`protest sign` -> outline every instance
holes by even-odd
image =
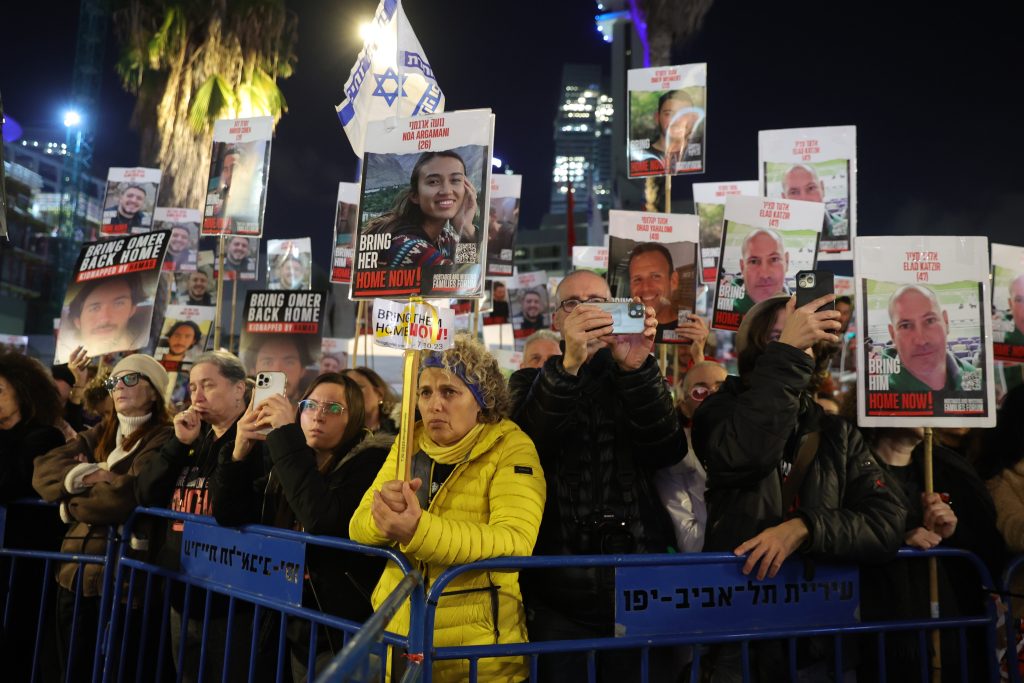
[[[607,277],[612,297],[621,298],[639,297],[646,306],[654,308],[658,323],[657,342],[682,343],[683,339],[676,334],[679,312],[687,310],[693,313],[696,308],[697,254],[699,238],[699,220],[693,215],[625,211],[611,210],[609,214],[609,252]]]
[[[359,208],[360,217],[351,297],[406,296],[477,298],[482,295],[483,272],[486,261],[487,230],[483,228],[490,182],[493,117],[488,110],[473,110],[369,123]]]
[[[223,280],[228,281],[236,279],[242,281],[253,281],[258,279],[259,249],[259,239],[255,237],[248,237],[236,235],[230,235],[225,238],[224,243],[225,250],[223,263],[224,267]],[[212,264],[215,278],[220,276],[218,269],[220,261],[219,252],[221,241],[217,240],[213,255],[214,259]]]
[[[493,348],[488,351],[496,358],[499,368],[506,380],[515,372],[519,370],[523,359],[523,353],[519,351],[497,348]]]
[[[816,264],[817,244],[821,229],[824,206],[819,203],[767,199],[734,195],[727,197],[724,228],[711,327],[733,331],[738,329],[744,315],[753,305],[779,293],[787,293],[795,289],[795,276],[798,271],[813,269]]]
[[[551,329],[551,310],[549,293],[547,288],[548,278],[546,271],[531,271],[515,274],[508,289],[510,320],[512,325],[515,350],[522,351],[523,341],[534,332],[541,329]]]
[[[491,176],[491,187],[488,224],[487,268],[486,272],[487,276],[509,276],[513,274],[514,247],[519,217],[522,175],[498,174]]]
[[[702,282],[714,284],[717,273],[724,223],[726,196],[737,195],[759,197],[759,184],[757,180],[714,183],[692,183],[692,189],[694,205],[700,224],[700,240],[702,271]]]
[[[350,284],[354,257],[354,234],[357,221],[359,188],[359,183],[339,182],[334,233],[334,251],[330,282],[340,284]]]
[[[399,302],[382,299],[374,299],[372,312],[374,342],[379,345],[400,350],[421,350],[442,351],[453,346],[455,314],[451,309],[437,306],[424,302]]]
[[[1006,361],[1018,363],[1024,362],[1024,247],[1020,247],[1000,244],[992,244],[992,296],[994,359],[998,361]]]
[[[214,123],[212,155],[202,230],[204,235],[262,235],[264,214],[270,166],[271,139],[273,130],[273,117],[265,116],[245,119],[219,120]]]
[[[311,242],[309,237],[283,240],[267,240],[267,289],[294,290],[307,289],[311,288]]]
[[[28,337],[21,335],[0,335],[0,346],[4,346],[22,353],[26,353],[28,346]]]
[[[590,270],[602,276],[607,275],[608,265],[608,257],[609,251],[607,247],[589,246],[573,246],[572,251],[572,265],[574,270]]]
[[[848,260],[852,258],[852,246],[856,233],[856,126],[837,126],[809,128],[759,131],[759,177],[763,196],[772,199],[797,200],[825,203],[819,252],[819,260]]]
[[[349,365],[349,357],[348,350],[352,340],[350,339],[331,337],[324,337],[321,341],[320,373],[335,372],[348,369]]]
[[[170,232],[160,231],[117,237],[83,245],[64,299],[55,355],[55,363],[66,363],[76,346],[83,346],[90,356],[148,348],[150,343],[149,337],[155,296]]]
[[[326,293],[317,291],[278,291],[256,290],[247,292],[244,309],[239,354],[249,375],[265,371],[283,371],[287,378],[287,395],[295,403],[315,375],[321,352],[322,324]]]
[[[183,272],[195,271],[197,267],[201,214],[198,209],[163,207],[158,207],[155,211],[153,230],[166,230],[170,232],[167,254],[163,266],[164,271]]]
[[[153,226],[154,210],[156,205],[161,177],[161,169],[145,168],[130,168],[114,167],[109,169],[100,231],[102,235],[140,234],[149,231]]]
[[[154,358],[169,371],[187,371],[195,360],[206,348],[215,317],[216,307],[210,306],[168,305],[154,353]]]
[[[706,154],[707,63],[628,70],[627,78],[628,96],[628,136],[629,174],[630,178],[665,175],[704,173]]]
[[[857,366],[858,423],[863,426],[937,427],[968,426],[995,426],[995,402],[992,360],[992,320],[988,294],[988,245],[985,237],[901,236],[858,238],[855,244],[855,272],[858,308],[858,337],[861,341]]]

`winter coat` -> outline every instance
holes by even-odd
[[[423,512],[411,542],[399,548],[423,574],[426,587],[449,566],[496,557],[530,555],[534,547],[545,501],[545,482],[536,450],[528,437],[509,419],[486,426],[465,462],[456,465]],[[435,647],[527,642],[525,615],[516,572],[470,572],[457,577],[447,586],[438,603],[433,640]],[[362,543],[381,546],[393,543],[377,528],[370,511],[374,493],[386,482],[394,479],[398,458],[396,442],[374,482],[363,497],[350,523],[350,538]],[[478,670],[480,681],[521,681],[529,676],[528,668],[522,656],[481,659]],[[433,668],[435,682],[468,680],[468,661],[462,660],[436,662]],[[389,562],[373,594],[373,606],[377,608],[403,578],[401,569]],[[407,634],[410,616],[407,602],[395,616],[387,630]]]
[[[35,492],[32,487],[32,477],[35,458],[61,446],[65,441],[62,432],[54,426],[37,424],[22,420],[9,429],[0,429],[0,505],[19,498],[35,497]]]
[[[892,491],[886,476],[856,429],[840,418],[824,414],[806,391],[814,366],[810,357],[789,345],[772,341],[745,380],[732,377],[696,410],[692,433],[695,451],[707,470],[708,523],[703,550],[729,552],[767,528],[780,524],[789,516],[782,508],[782,482],[806,434],[820,430],[822,440],[797,494],[795,515],[803,519],[810,533],[799,551],[807,555],[857,562],[881,562],[893,556],[902,543],[907,512],[899,496]]]
[[[233,444],[226,444],[221,451],[217,468],[210,484],[214,515],[220,525],[233,526],[254,523],[291,528],[297,523],[308,534],[348,538],[350,520],[358,504],[380,470],[395,439],[394,435],[374,435],[357,443],[337,460],[328,473],[322,474],[317,470],[314,454],[308,446],[300,425],[291,424],[270,431],[262,449],[259,444],[243,461],[232,461]],[[356,621],[364,621],[372,612],[369,595],[379,580],[385,560],[311,545],[308,549],[309,607]]]
[[[123,524],[137,505],[135,490],[136,478],[149,462],[155,459],[164,443],[173,436],[173,427],[168,425],[153,432],[148,439],[137,444],[131,453],[109,465],[109,470],[114,477],[112,482],[99,482],[77,494],[70,494],[64,484],[69,472],[83,462],[107,462],[107,457],[97,460],[95,453],[103,428],[103,423],[79,434],[78,438],[36,459],[32,485],[43,499],[49,502],[61,502],[64,513],[72,521],[61,548],[63,553],[102,555],[106,552],[109,526]],[[85,564],[83,578],[83,595],[87,597],[98,596],[102,590],[103,564]],[[58,582],[64,589],[73,590],[78,563],[62,563],[58,570]],[[146,536],[144,526],[136,531],[139,538]]]
[[[536,548],[539,555],[570,555],[598,553],[659,553],[676,544],[671,522],[652,483],[656,470],[678,464],[687,453],[686,436],[653,356],[635,371],[621,371],[608,349],[602,349],[573,376],[565,372],[560,355],[549,359],[541,369],[522,369],[509,378],[514,403],[513,418],[536,444],[548,483],[548,501]],[[570,567],[531,573],[523,578],[528,601],[538,599],[550,607],[612,633],[614,617],[613,578],[609,571]]]

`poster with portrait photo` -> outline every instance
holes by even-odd
[[[64,298],[56,346],[55,363],[66,363],[76,347],[83,346],[90,356],[149,348],[154,302],[169,237],[168,230],[111,238],[83,245]]]
[[[702,282],[713,284],[716,278],[724,224],[724,217],[726,197],[733,195],[760,197],[758,180],[748,181],[720,182],[716,183],[692,183],[692,191],[695,210],[700,222],[700,242],[702,267],[701,272]]]
[[[858,315],[859,358],[857,364],[858,425],[873,427],[995,427],[996,412],[992,352],[992,318],[988,288],[989,260],[987,237],[894,236],[856,239],[854,267]]]
[[[273,130],[273,116],[219,120],[214,123],[212,152],[202,229],[203,235],[218,235],[222,234],[256,236],[262,235],[271,157],[271,141]]]
[[[824,207],[821,203],[776,200],[732,195],[726,198],[725,220],[711,327],[722,330],[736,331],[747,311],[755,304],[779,293],[794,291],[796,272],[815,268]]]
[[[666,175],[696,174],[705,172],[706,149],[707,63],[685,65],[632,69],[627,74],[628,100],[628,175],[632,178]]]
[[[497,348],[488,349],[497,362],[500,371],[507,381],[515,372],[519,370],[523,360],[523,354],[521,350],[513,350]]]
[[[100,231],[102,236],[114,235],[137,234],[147,232],[153,228],[154,212],[156,205],[161,177],[161,170],[152,168],[133,168],[113,167],[108,170],[106,191],[103,204],[102,221]]]
[[[167,305],[163,322],[153,355],[156,360],[169,372],[188,371],[193,363],[206,349],[214,323],[216,308],[211,306]]]
[[[1024,363],[1024,247],[992,243],[991,247],[992,275],[992,303],[994,360],[1017,363]]]
[[[762,196],[771,199],[797,200],[823,203],[825,207],[819,251],[819,260],[848,260],[852,258],[852,247],[856,232],[857,207],[856,202],[856,126],[833,126],[759,131],[759,178]]]
[[[258,279],[259,253],[260,238],[235,235],[227,235],[224,240],[225,251],[224,258],[224,281],[230,281],[236,279],[243,281],[253,281]],[[214,250],[214,278],[219,277],[219,252],[221,241],[216,240]]]
[[[695,215],[611,210],[609,216],[608,281],[612,296],[616,298],[628,298],[639,297],[645,305],[654,308],[658,321],[657,342],[684,343],[683,339],[676,332],[680,310],[694,312],[696,308],[696,296],[699,230],[699,221]]]
[[[359,225],[351,295],[353,299],[416,296],[450,298],[479,298],[482,294],[487,246],[487,221],[494,120],[489,110],[470,110],[368,123],[359,208]]]
[[[323,336],[323,314],[327,294],[319,291],[252,290],[246,293],[241,334],[239,355],[250,377],[262,371],[277,371],[285,373],[288,399],[295,403],[313,378],[318,374],[321,355],[321,340]]]
[[[334,231],[334,250],[330,281],[339,284],[351,284],[352,270],[354,258],[354,233],[357,222],[358,211],[359,183],[339,182]]]
[[[486,276],[511,276],[513,272],[514,250],[519,218],[522,175],[496,174],[491,176],[488,227],[487,266]]]
[[[590,270],[604,277],[607,273],[608,269],[608,265],[609,251],[608,247],[588,246],[572,246],[572,264],[573,270]]]
[[[198,257],[200,226],[202,218],[199,209],[163,207],[156,207],[153,230],[166,230],[170,232],[167,254],[164,263],[164,271],[181,272],[195,271],[198,264]]]
[[[349,365],[349,354],[348,350],[352,343],[351,339],[332,337],[323,337],[321,341],[321,357],[319,363],[319,374],[323,374],[329,372],[338,372],[348,369]]]
[[[518,273],[511,279],[507,292],[509,300],[510,321],[512,326],[515,350],[521,351],[526,338],[538,330],[551,328],[552,314],[548,289],[548,276],[546,271],[530,271]]]
[[[488,313],[483,318],[483,325],[494,325],[507,324],[510,318],[509,307],[509,297],[508,290],[512,283],[512,278],[488,278],[486,284],[487,298],[490,302]]]
[[[289,290],[311,289],[311,242],[309,237],[280,240],[267,240],[267,289]]]
[[[178,272],[174,274],[175,281],[174,292],[171,303],[179,305],[200,306],[215,306],[216,281],[214,277],[214,251],[202,250],[198,252],[197,266],[196,270],[189,272]]]
[[[0,347],[5,347],[16,351],[23,354],[27,353],[28,345],[28,337],[23,335],[10,335],[2,334],[0,337]]]

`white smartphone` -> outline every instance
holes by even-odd
[[[253,407],[257,406],[266,399],[275,394],[286,396],[286,384],[287,382],[285,373],[276,371],[257,372],[256,379],[256,385],[253,395]],[[257,431],[265,435],[270,432],[272,428],[268,427]]]

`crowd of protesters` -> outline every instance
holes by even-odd
[[[50,372],[29,356],[0,349],[0,504],[33,495],[58,504],[60,547],[66,553],[103,554],[111,527],[119,527],[139,505],[213,517],[221,526],[264,525],[398,548],[429,584],[449,566],[497,557],[718,551],[746,557],[741,570],[755,580],[774,577],[789,556],[859,565],[863,619],[907,619],[927,616],[927,568],[923,560],[895,560],[898,548],[960,547],[976,554],[997,577],[1011,554],[1024,550],[1024,387],[1005,395],[995,430],[943,430],[933,453],[935,493],[925,493],[921,429],[857,429],[852,391],[839,392],[830,372],[849,314],[820,308],[832,295],[798,308],[789,295],[771,297],[749,310],[735,338],[738,376],[703,356],[709,329],[696,315],[686,324],[682,374],[669,386],[652,352],[658,321],[650,307],[642,334],[615,335],[610,314],[592,304],[610,299],[607,281],[590,271],[574,271],[557,286],[552,328],[528,339],[522,368],[505,381],[494,357],[477,341],[459,334],[450,350],[423,354],[415,403],[418,414],[407,481],[396,475],[398,397],[369,367],[322,373],[306,386],[257,401],[241,360],[225,350],[203,353],[189,369],[187,407],[173,415],[166,400],[169,375],[148,354],[128,354],[100,374],[83,348]],[[546,570],[465,573],[450,584],[439,600],[434,644],[444,646],[609,637],[615,634],[613,570],[563,566]],[[179,680],[219,680],[229,650],[228,680],[247,680],[250,643],[256,647],[257,680],[273,674],[279,629],[287,633],[287,669],[295,683],[312,678],[308,661],[319,670],[342,648],[342,634],[299,619],[265,620],[258,633],[228,628],[229,602],[223,595],[208,600],[176,583],[169,589],[168,644]],[[359,622],[367,618],[401,579],[401,569],[380,560],[311,546],[303,583],[302,606]],[[50,676],[87,676],[92,646],[67,650],[73,615],[84,642],[94,643],[103,567],[67,562],[55,568]],[[942,561],[938,580],[945,615],[979,614],[992,597],[964,563]],[[131,551],[170,570],[180,570],[182,523],[135,527]],[[598,680],[619,683],[639,678],[640,652],[608,649],[597,653]],[[895,636],[885,651],[889,677],[899,681],[921,670],[916,635]],[[662,647],[649,651],[650,680],[681,681],[693,657],[688,648]],[[743,655],[738,644],[712,647],[702,662],[709,681],[741,680]],[[540,681],[586,680],[586,654],[541,655]],[[810,639],[796,651],[802,680],[829,680],[833,650]],[[789,657],[783,644],[763,641],[748,653],[755,680],[773,680]],[[530,676],[524,657],[499,657],[479,662],[480,681],[523,681]],[[26,660],[25,635],[7,628],[2,644],[14,667]],[[468,661],[437,662],[434,680],[457,681],[468,677]],[[846,667],[878,671],[872,646],[844,657]],[[942,639],[944,670],[960,671],[955,638]],[[5,545],[35,543],[9,519]],[[985,666],[984,646],[968,648],[970,669]],[[406,633],[410,617],[406,604],[389,629]],[[8,608],[15,617],[31,613],[12,590]],[[254,618],[252,607],[239,606],[234,618]]]

